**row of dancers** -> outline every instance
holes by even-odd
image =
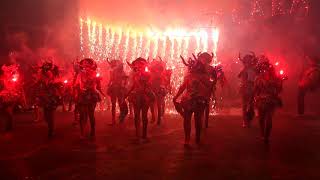
[[[161,58],[150,61],[140,57],[131,62],[126,62],[131,70],[129,76],[124,70],[124,63],[120,60],[107,60],[110,67],[110,78],[106,93],[102,90],[101,77],[97,75],[98,65],[94,59],[87,58],[74,62],[73,67],[74,73],[71,87],[67,88],[60,78],[60,68],[51,61],[45,61],[40,66],[35,68],[37,76],[32,86],[33,97],[36,112],[42,107],[45,120],[48,126],[48,137],[52,138],[54,134],[55,119],[54,115],[57,108],[63,103],[66,92],[75,105],[74,116],[79,119],[81,138],[89,137],[94,139],[96,130],[95,115],[95,110],[102,97],[109,96],[111,100],[112,125],[116,124],[116,103],[120,108],[119,123],[124,123],[130,109],[133,111],[136,137],[143,140],[148,140],[148,111],[152,111],[152,121],[161,126],[165,110],[165,97],[172,92],[171,83],[172,71]],[[182,63],[186,66],[186,72],[182,82],[172,100],[176,110],[182,117],[185,136],[185,145],[189,146],[191,137],[191,120],[193,115],[195,122],[195,141],[198,145],[201,141],[201,132],[203,124],[207,127],[210,113],[218,80],[224,85],[225,77],[220,66],[212,65],[214,55],[204,52],[185,59],[181,56]],[[269,142],[272,126],[272,120],[276,109],[282,106],[281,94],[283,83],[287,78],[276,72],[275,68],[266,56],[256,56],[253,52],[242,57],[239,54],[239,59],[243,64],[243,68],[238,76],[241,81],[240,93],[242,99],[243,127],[250,127],[257,111],[261,133],[261,138],[265,143]],[[0,82],[0,107],[2,116],[6,119],[6,131],[10,132],[13,128],[13,109],[18,104],[26,105],[25,95],[22,84],[19,80],[19,66],[16,62],[1,66],[2,72]],[[311,66],[304,74],[299,82],[298,109],[299,113],[304,113],[304,97],[307,92],[318,87],[320,76],[319,59],[311,56]],[[85,128],[88,120],[90,125],[90,131],[88,135]]]

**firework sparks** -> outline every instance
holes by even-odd
[[[160,55],[161,57],[165,57],[166,51],[166,41],[167,43],[166,38],[165,36],[161,36],[161,43],[162,41],[161,49],[162,47]]]
[[[197,53],[201,51],[209,51],[209,44],[213,44],[211,49],[215,56],[215,60],[214,63],[217,63],[216,58],[219,36],[219,31],[217,28],[201,30],[196,30],[188,31],[182,28],[169,28],[164,31],[147,28],[145,30],[141,29],[134,29],[133,27],[127,28],[109,24],[102,29],[103,25],[97,23],[88,18],[85,22],[80,18],[80,51],[83,57],[87,55],[95,59],[100,60],[103,58],[121,58],[125,60],[130,58],[134,59],[141,56],[145,58],[151,57],[155,59],[158,55],[164,58],[167,64],[168,68],[173,70],[172,79],[173,92],[175,92],[183,80],[184,74],[184,67],[181,63],[179,56],[181,55],[187,57],[192,53]],[[172,108],[170,99],[173,95],[169,95],[166,99],[168,106]],[[83,28],[86,23],[89,32],[84,34]],[[195,41],[195,45],[189,43],[194,39]],[[86,54],[87,51],[90,54]]]
[[[125,45],[124,43],[123,59],[126,60],[127,59],[128,49],[129,41],[130,35],[129,37],[130,33],[130,30],[127,30],[125,34],[125,43],[124,41]]]
[[[82,18],[80,18],[80,53],[83,54],[84,57],[84,47],[82,46],[84,46],[83,42],[84,44],[83,33],[83,23],[84,23]]]
[[[153,39],[153,48],[152,57],[154,60],[157,56],[158,50],[158,44],[159,40],[158,36],[155,36]]]
[[[208,35],[206,31],[205,30],[201,30],[199,33],[201,45],[201,50],[199,51],[204,52],[208,50]]]
[[[102,24],[99,24],[98,39],[99,40],[98,43],[98,48],[97,46],[98,52],[98,56],[99,56],[98,60],[100,60],[102,57],[103,45],[102,47],[103,43],[103,39],[102,37],[103,33],[103,29]]]
[[[188,55],[189,43],[190,37],[184,37],[183,41],[184,39],[183,43],[184,41],[183,46],[183,53],[182,53],[184,57],[187,57]]]
[[[109,56],[110,42],[111,37],[110,36],[109,28],[107,27],[105,27],[105,45],[104,52],[105,50],[104,59],[105,59]]]
[[[133,31],[131,35],[132,41],[132,46],[130,51],[131,53],[131,59],[133,59],[137,58],[137,51],[136,53],[137,49],[137,35],[135,31],[134,32]]]
[[[122,38],[122,30],[123,29],[119,28],[117,30],[117,40],[115,44],[115,56],[113,57],[118,58],[120,55],[120,46]]]
[[[143,45],[142,47],[143,43],[143,33],[140,32],[139,35],[139,40],[137,50],[137,54],[136,52],[137,56],[135,57],[141,57],[142,51]]]
[[[219,63],[217,61],[217,51],[219,39],[219,30],[217,29],[213,29],[212,32],[213,47],[214,59],[214,64],[215,64]]]
[[[198,32],[197,34],[195,34],[196,43],[196,47],[195,51],[196,53],[200,52],[201,48],[200,50],[200,38],[202,37],[198,36]]]
[[[91,41],[90,44],[91,42],[91,54],[94,55],[95,55],[95,50],[96,36],[96,22],[94,21],[93,20],[92,24],[91,39],[90,37]]]

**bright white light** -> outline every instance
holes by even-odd
[[[159,56],[165,61],[167,68],[173,70],[171,82],[172,88],[172,93],[175,93],[180,85],[182,83],[185,71],[185,66],[181,63],[180,54],[187,59],[192,53],[196,54],[201,51],[206,51],[214,54],[214,58],[213,65],[218,65],[220,64],[217,58],[217,53],[219,37],[219,28],[202,29],[197,28],[191,29],[179,26],[171,27],[164,27],[164,29],[159,29],[152,25],[148,27],[134,27],[129,25],[121,26],[113,24],[101,24],[89,18],[85,19],[84,18],[80,20],[80,48],[83,57],[85,56],[90,57],[96,60],[117,59],[121,59],[125,62],[127,59],[131,63],[136,57],[151,58],[155,58]],[[166,99],[169,110],[173,110],[172,103],[170,103],[173,95],[169,95]],[[96,75],[96,77],[101,77],[100,73],[107,73],[102,69]],[[145,72],[149,72],[149,68],[145,68]],[[124,67],[127,71],[130,68]],[[235,63],[241,63],[239,61]]]

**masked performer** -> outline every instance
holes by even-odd
[[[117,101],[120,109],[120,113],[119,120],[122,124],[125,118],[128,113],[128,107],[124,97],[127,93],[127,89],[126,89],[128,81],[128,77],[124,71],[123,64],[120,60],[114,60],[110,61],[108,60],[111,69],[110,72],[110,80],[108,85],[107,94],[110,96],[112,105],[112,125],[115,125],[116,121],[115,122],[116,108]]]
[[[36,94],[37,98],[37,104],[41,107],[43,108],[45,122],[46,120],[48,127],[48,136],[50,139],[53,135],[54,131],[54,113],[57,107],[57,106],[62,104],[62,97],[63,83],[58,80],[59,78],[59,70],[58,66],[54,65],[52,61],[45,61],[40,68],[40,72],[39,72],[36,84],[37,90]]]
[[[207,106],[210,95],[212,84],[209,77],[207,72],[205,66],[202,61],[197,59],[191,60],[190,59],[188,63],[181,57],[184,63],[189,69],[189,73],[185,77],[183,83],[180,87],[176,95],[173,99],[173,101],[178,112],[183,116],[184,120],[185,144],[187,147],[190,141],[191,127],[191,123],[192,115],[194,114],[196,134],[196,143],[199,144],[200,142],[200,138],[202,126],[202,118],[204,114],[204,111]],[[177,99],[184,93],[179,104],[177,101]]]
[[[73,63],[73,72],[72,89],[72,98],[74,102],[74,109],[73,114],[74,112],[74,118],[73,125],[77,125],[80,124],[80,113],[78,100],[80,92],[80,81],[77,80],[79,73],[80,75],[81,70],[80,63],[78,59],[76,59]]]
[[[281,107],[282,103],[281,99],[279,95],[282,89],[282,85],[283,79],[276,74],[274,68],[266,58],[257,64],[257,70],[258,74],[256,79],[254,83],[254,93],[255,105],[258,111],[259,120],[261,132],[261,136],[265,143],[268,143],[271,132],[272,126],[272,119],[276,108]]]
[[[8,65],[4,65],[1,67],[0,74],[0,110],[1,116],[5,121],[5,131],[7,132],[11,132],[13,128],[13,110],[15,106],[22,103],[23,97],[22,99],[23,95],[22,87],[19,75],[19,66],[15,63]]]
[[[90,121],[91,130],[90,133],[90,137],[93,138],[95,137],[95,110],[97,102],[101,101],[100,94],[104,95],[101,88],[101,82],[100,84],[101,79],[97,75],[97,65],[93,59],[86,58],[80,61],[79,64],[80,71],[76,75],[74,82],[79,84],[79,90],[77,100],[77,105],[79,110],[80,116],[80,120],[81,138],[85,138],[85,129],[88,117]]]
[[[243,63],[244,67],[238,76],[241,80],[240,93],[242,97],[242,102],[243,122],[243,127],[250,127],[252,121],[254,117],[254,96],[253,91],[254,81],[256,77],[256,71],[255,66],[257,61],[254,53],[246,55],[244,58],[241,58],[239,53],[239,58]]]
[[[147,140],[148,112],[150,105],[154,102],[155,98],[154,94],[151,88],[150,78],[150,73],[148,67],[148,63],[145,59],[141,58],[138,58],[131,63],[131,65],[128,61],[128,64],[131,68],[133,72],[132,77],[133,75],[133,84],[128,93],[128,97],[130,102],[132,103],[134,112],[134,119],[136,131],[136,134],[137,138],[140,138],[140,122],[142,118],[142,126],[143,124],[142,133],[142,138],[143,140]],[[141,118],[140,116],[141,113]]]
[[[200,52],[199,54],[198,52],[197,59],[194,55],[194,59],[195,58],[203,64],[204,64],[205,70],[207,77],[205,78],[210,80],[210,87],[207,92],[207,102],[204,114],[205,126],[206,127],[210,126],[209,125],[209,122],[210,106],[211,101],[215,101],[215,95],[216,85],[218,81],[219,80],[222,84],[222,81],[224,77],[222,69],[219,69],[218,66],[212,66],[211,63],[214,57],[214,56],[213,52],[210,56],[210,54],[206,52],[202,53]]]
[[[310,64],[310,65],[303,73],[298,85],[298,113],[300,114],[304,114],[304,101],[306,93],[315,91],[315,90],[319,89],[320,85],[320,59],[317,57],[308,57]]]
[[[165,103],[165,97],[168,93],[169,88],[170,84],[171,71],[166,69],[166,65],[162,60],[163,59],[159,58],[160,60],[153,60],[150,65],[151,81],[151,85],[153,93],[154,91],[155,97],[155,103],[151,105],[152,119],[153,123],[155,119],[155,111],[154,113],[155,105],[157,108],[157,124],[160,125],[161,123],[161,119],[164,113]]]

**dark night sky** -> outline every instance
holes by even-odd
[[[62,19],[68,15],[70,15],[66,12],[78,10],[77,9],[79,5],[79,0],[2,0],[0,3],[0,19],[1,25],[6,24],[22,24],[27,26],[38,25],[42,25],[49,24]],[[310,14],[311,18],[315,19],[319,16],[320,10],[320,0],[310,0],[311,4]],[[183,0],[178,0],[179,3],[183,4]],[[94,0],[89,2],[95,2]],[[160,2],[164,0],[158,0]],[[112,2],[111,0],[106,2]],[[113,1],[117,2],[116,0]]]
[[[65,17],[67,11],[71,11],[77,8],[77,0],[20,0],[5,0],[1,2],[0,10],[0,15],[1,23],[17,24],[36,25],[46,24],[60,19]]]
[[[4,39],[5,30],[8,26],[17,28],[20,30],[29,32],[33,34],[44,26],[51,26],[62,22],[68,20],[68,22],[77,22],[80,0],[2,0],[0,3],[0,41],[4,42],[5,38]],[[310,0],[311,6],[309,18],[309,22],[307,25],[313,34],[319,34],[320,25],[318,21],[320,10],[320,0]],[[0,48],[0,52],[3,52],[5,48],[1,42]],[[184,4],[182,0],[178,0],[180,1],[175,1],[175,3]],[[39,37],[38,38],[39,40],[41,36],[41,33],[37,33]],[[118,2],[115,0],[113,1],[109,0],[106,2]],[[164,0],[160,0],[156,3],[162,2],[159,2]],[[95,2],[94,0],[89,2]]]
[[[58,24],[63,24],[65,22],[71,22],[69,21],[77,22],[78,14],[78,0],[2,0],[0,3],[0,41],[3,42],[6,40],[5,35],[7,31],[20,31],[27,32],[31,39],[30,46],[38,47],[42,45],[43,34],[46,33],[44,29],[48,27],[52,27],[56,28]],[[7,53],[8,47],[4,43],[0,43],[0,54],[4,55]],[[67,28],[65,25],[61,25],[61,28]]]

